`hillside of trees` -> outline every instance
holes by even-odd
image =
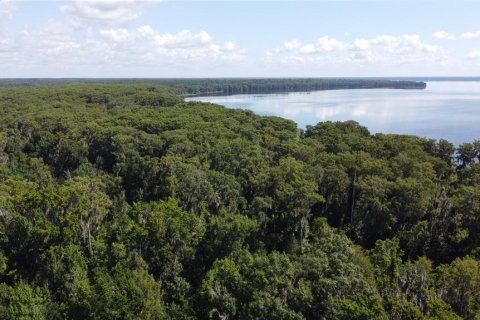
[[[101,83],[106,84],[129,84],[133,83],[147,85],[162,85],[170,88],[175,93],[182,96],[208,96],[223,95],[246,94],[262,94],[296,92],[306,92],[322,90],[357,89],[377,89],[381,88],[396,89],[426,89],[426,83],[421,81],[377,79],[345,78],[267,78],[208,78],[204,79],[198,78],[183,79],[178,79],[0,79],[0,86],[49,86],[84,83],[85,84]]]
[[[301,131],[293,121],[201,102],[185,102],[166,87],[148,84],[73,84],[58,86],[0,87],[0,319],[15,319],[341,319],[480,319],[480,141],[467,142],[457,147],[444,140],[435,141],[414,136],[373,134],[356,122],[322,122]]]

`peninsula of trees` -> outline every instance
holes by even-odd
[[[396,81],[381,79],[318,79],[312,78],[308,79],[294,78],[289,79],[180,79],[162,80],[160,83],[171,88],[178,94],[188,96],[228,95],[241,94],[266,94],[277,93],[300,92],[306,92],[324,90],[357,89],[378,89],[382,88],[397,89],[426,89],[426,83],[414,81]]]
[[[74,83],[92,83],[117,84],[125,83],[148,84],[162,85],[170,88],[177,94],[183,96],[206,96],[244,94],[263,94],[297,92],[306,92],[322,90],[361,89],[426,89],[426,83],[421,81],[399,80],[348,78],[269,78],[224,78],[190,79],[187,78],[183,79],[8,79],[0,80],[0,86],[16,86],[20,85],[35,86],[54,85]]]
[[[373,134],[356,122],[320,122],[301,131],[292,121],[276,117],[259,116],[250,111],[228,109],[211,103],[185,102],[169,89],[155,84],[72,84],[60,86],[0,87],[0,319],[329,319],[480,319],[480,141],[467,142],[457,147],[444,140],[435,141],[414,136]]]

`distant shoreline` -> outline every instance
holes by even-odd
[[[36,81],[40,80],[45,81],[69,81],[74,82],[91,81],[95,82],[100,81],[130,81],[181,80],[255,80],[272,79],[276,80],[281,79],[295,80],[302,79],[324,80],[341,79],[370,80],[400,80],[423,81],[480,81],[480,76],[398,76],[372,77],[368,76],[364,77],[290,77],[287,76],[283,77],[117,77],[113,78],[105,77],[20,77],[16,78],[8,77],[0,77],[0,83],[7,81]]]
[[[263,94],[318,91],[328,90],[351,89],[375,89],[379,88],[390,89],[425,89],[427,85],[425,82],[408,80],[397,80],[374,78],[369,79],[363,78],[229,78],[210,78],[206,79],[196,78],[188,79],[0,79],[0,87],[35,87],[77,84],[142,84],[161,85],[172,89],[177,95],[185,97],[198,96],[215,96],[243,94]]]

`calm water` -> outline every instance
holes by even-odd
[[[362,89],[348,90],[319,91],[307,93],[274,94],[262,95],[243,95],[190,98],[186,100],[195,100],[215,103],[232,108],[250,109],[260,115],[274,115],[294,120],[301,127],[328,120],[337,121],[354,120],[367,127],[372,132],[411,134],[437,139],[444,138],[456,144],[480,139],[480,82],[428,82],[426,90]]]

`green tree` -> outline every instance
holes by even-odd
[[[25,282],[21,282],[13,288],[5,284],[0,284],[0,318],[7,320],[42,320],[53,319],[55,309],[52,304],[47,290],[39,288],[33,288]]]
[[[437,288],[439,296],[453,307],[458,314],[467,319],[477,319],[480,312],[480,262],[470,257],[466,257],[461,259],[459,258],[453,261],[451,265],[444,265],[439,269],[437,283]]]

